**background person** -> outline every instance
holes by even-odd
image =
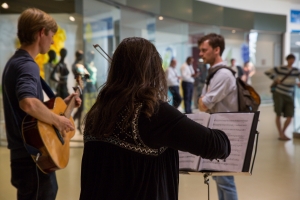
[[[194,88],[193,94],[194,104],[195,108],[198,109],[198,100],[200,97],[202,93],[203,87],[204,87],[208,72],[207,66],[203,61],[202,59],[199,59],[199,61],[196,74],[198,75],[195,77]]]
[[[194,77],[196,76],[195,72],[193,68],[193,64],[194,60],[192,57],[188,57],[186,60],[186,62],[182,65],[180,69],[181,73],[182,81],[182,86],[184,102],[185,113],[187,114],[192,113],[191,105],[192,101],[194,84]]]
[[[256,71],[254,66],[251,62],[247,62],[245,63],[244,64],[243,71],[243,75],[241,79],[248,84],[251,85],[252,83],[251,77],[255,74]]]
[[[174,59],[172,59],[170,63],[170,65],[167,69],[165,73],[166,73],[167,85],[173,97],[173,105],[176,109],[177,108],[179,107],[182,100],[182,99],[179,92],[179,86],[180,76],[177,75],[176,69],[177,61]]]
[[[230,153],[230,143],[225,133],[219,130],[207,128],[191,120],[172,106],[167,103],[167,84],[160,56],[155,47],[151,42],[142,38],[133,37],[124,39],[114,52],[111,65],[108,72],[108,77],[97,98],[96,102],[86,116],[84,135],[84,152],[82,160],[81,177],[81,200],[100,199],[135,199],[144,200],[148,199],[178,200],[179,165],[178,160],[178,150],[187,151],[205,158],[213,159],[227,157]]]
[[[211,113],[222,112],[238,112],[237,91],[236,80],[231,71],[227,69],[223,68],[218,70],[210,80],[209,85],[205,85],[202,92],[202,95],[199,99],[199,110],[205,112]],[[221,56],[225,48],[225,42],[223,36],[212,33],[202,37],[198,42],[199,49],[200,51],[199,55],[203,60],[205,64],[210,64],[209,73],[213,73],[215,67],[220,66],[226,66],[226,62],[223,61]],[[237,200],[238,198],[235,184],[233,176],[215,176],[212,178],[216,181],[217,187],[219,200]]]
[[[230,61],[231,65],[230,66],[231,69],[236,72],[235,77],[242,77],[243,75],[243,68],[242,70],[241,66],[237,66],[236,63],[236,61],[233,57]]]
[[[295,56],[293,54],[289,54],[286,58],[287,62],[287,66],[276,67],[269,70],[264,73],[273,80],[276,81],[277,85],[275,91],[273,92],[274,110],[276,114],[275,122],[279,135],[278,139],[283,141],[290,140],[290,138],[286,136],[285,132],[291,121],[294,115],[294,86],[296,85],[300,88],[300,83],[297,83],[297,81],[300,77],[300,73],[298,69],[293,67],[292,66],[295,60]],[[284,123],[283,128],[281,125],[281,115],[286,119]],[[283,80],[284,76],[286,78]]]

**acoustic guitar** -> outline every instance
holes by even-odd
[[[70,148],[69,144],[70,140],[75,134],[75,130],[69,132],[65,134],[66,136],[62,138],[62,134],[52,125],[47,124],[27,114],[23,120],[22,125],[22,132],[23,138],[25,143],[39,150],[40,153],[36,155],[31,155],[34,160],[41,171],[45,173],[49,173],[66,167],[68,163],[69,159],[69,152]],[[75,96],[71,99],[68,106],[61,97],[55,97],[44,103],[52,112],[58,115],[64,116],[69,119],[70,119],[74,127],[74,121],[71,116],[72,110],[76,107],[75,102]],[[74,88],[75,91],[79,96],[83,87],[81,76],[76,76],[76,80],[78,84],[78,86]]]

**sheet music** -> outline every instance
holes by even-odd
[[[206,127],[208,126],[208,123],[210,118],[210,114],[202,112],[198,113],[192,114],[187,114],[186,116],[196,122]]]
[[[199,167],[200,156],[197,156],[187,152],[179,151],[178,150],[179,156],[179,169],[188,169],[197,171]],[[187,114],[187,117],[200,124],[206,127],[208,126],[208,123],[210,118],[210,114],[202,112],[201,113],[191,114]]]
[[[187,169],[197,171],[198,169],[200,156],[197,156],[193,154],[187,153],[189,152],[178,151],[179,155],[179,169]]]
[[[226,160],[226,162],[220,160],[219,162],[215,160],[211,161],[207,159],[202,159],[200,164],[201,170],[205,169],[209,170],[220,171],[224,171],[241,172],[243,167],[246,151],[250,134],[252,124],[254,116],[254,113],[218,113],[213,115],[212,113],[208,128],[211,128],[223,130],[227,135],[231,143],[231,152],[230,156]]]

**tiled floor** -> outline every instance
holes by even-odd
[[[300,139],[295,139],[291,141],[285,142],[277,140],[277,132],[274,123],[274,115],[270,106],[260,107],[261,115],[258,130],[260,132],[257,156],[252,176],[237,176],[235,178],[238,191],[239,200],[300,200]],[[61,170],[57,172],[59,188],[57,200],[73,200],[78,199],[80,191],[80,168],[82,152],[82,147],[71,148],[71,154],[70,161],[66,169]],[[179,200],[204,200],[208,199],[207,185],[204,184],[204,180],[202,175],[180,175],[180,181]],[[0,147],[0,200],[11,200],[15,199],[16,190],[10,185],[9,151],[4,147]],[[217,200],[217,194],[214,180],[210,180],[210,200]],[[293,129],[291,125],[288,131],[291,138]]]

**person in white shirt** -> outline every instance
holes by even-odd
[[[173,97],[173,106],[176,108],[178,108],[182,100],[182,99],[179,93],[179,84],[180,76],[177,75],[176,69],[177,61],[174,59],[172,59],[170,63],[170,65],[167,69],[165,73],[166,73],[167,84],[170,91]]]
[[[185,112],[187,114],[192,113],[191,106],[192,98],[193,94],[194,80],[195,75],[196,75],[192,65],[194,61],[195,60],[191,57],[189,57],[185,60],[187,61],[182,65],[180,69],[182,77],[182,85],[184,102]]]

